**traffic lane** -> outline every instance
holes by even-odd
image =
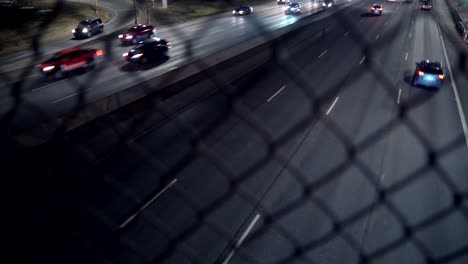
[[[380,81],[372,72],[368,72],[359,80],[350,80],[351,87],[342,89],[344,93],[340,93],[340,99],[331,114],[338,128],[352,139],[365,138],[373,131],[381,127],[391,120],[396,111],[396,102],[390,99],[384,86],[379,85]],[[371,181],[377,181],[385,175],[377,173],[370,176],[378,179],[369,180],[364,172],[356,167],[339,174],[340,177],[318,192],[323,204],[333,211],[341,220],[375,202],[374,192],[377,190]],[[327,165],[327,160],[332,160],[332,154],[338,163],[347,161],[346,145],[337,138],[334,132],[322,124],[322,135],[317,137],[313,143],[306,143],[314,146],[314,152],[305,146],[306,153],[298,154],[299,163],[303,171],[313,175],[325,175],[338,166],[336,163]],[[302,215],[302,220],[292,219],[287,215],[280,222],[281,228],[289,233],[296,233],[295,239],[300,241],[299,245],[303,245],[322,235],[328,231],[332,233],[332,219],[322,211],[314,209],[312,204],[307,206],[311,213]],[[270,261],[289,254],[285,248],[291,249],[292,241],[272,243],[272,238],[277,230],[273,227],[252,242],[253,249],[249,250],[250,257],[254,256],[259,261]],[[345,259],[355,259],[359,257],[352,247],[340,238],[336,238],[328,240],[326,245],[321,245],[319,251],[305,254],[318,263],[329,263],[342,257],[341,262]],[[386,147],[388,139],[374,144],[369,152],[359,155],[359,160],[368,166],[380,169],[383,157],[379,155]],[[292,180],[290,184],[296,188],[283,193],[279,198],[273,198],[269,202],[273,207],[290,204],[297,199],[307,201],[309,199],[299,196],[302,192],[300,184]],[[361,240],[365,239],[365,231],[368,225],[369,217],[364,218],[351,226],[347,232],[355,238],[355,243],[359,246]],[[403,44],[393,44],[388,48],[379,49],[387,56],[385,62],[389,61],[395,65],[401,58],[395,56],[386,50],[397,49],[401,50],[405,41],[399,41]],[[305,230],[296,228],[302,224],[309,223],[313,220],[314,224],[323,232],[308,231],[309,237],[303,234]],[[320,121],[311,133],[319,133]],[[354,103],[363,101],[370,102],[356,107]],[[334,254],[335,251],[345,251],[349,254]],[[366,100],[355,98],[360,95],[365,96]],[[397,70],[392,77],[396,79],[399,71]],[[281,183],[277,186],[286,186],[289,184]],[[238,262],[243,263],[243,258],[239,257]],[[330,158],[324,158],[329,152]],[[287,175],[285,179],[294,178]],[[359,60],[355,60],[357,65]],[[295,252],[290,250],[290,254]],[[276,252],[272,256],[271,252]]]
[[[368,240],[364,248],[368,253],[381,248],[393,241],[404,236],[404,227],[407,226],[416,233],[412,234],[430,251],[432,257],[438,258],[460,248],[468,243],[465,232],[460,232],[467,223],[463,216],[453,208],[449,214],[440,216],[434,223],[416,230],[414,226],[442,211],[452,206],[454,190],[466,190],[467,182],[465,178],[468,151],[463,141],[458,141],[458,146],[453,150],[440,156],[436,156],[436,166],[432,168],[428,160],[427,153],[433,149],[439,154],[441,148],[461,135],[461,126],[454,99],[448,99],[453,96],[450,83],[446,82],[438,92],[424,90],[407,85],[409,100],[416,98],[422,98],[422,103],[418,106],[409,106],[407,123],[412,125],[403,125],[395,131],[390,144],[394,148],[389,148],[385,162],[385,171],[389,172],[382,183],[386,186],[391,186],[397,182],[410,177],[419,177],[413,181],[409,181],[395,190],[387,198],[404,217],[399,219],[393,211],[391,218],[377,212],[372,215],[376,219],[393,219],[389,228],[397,231],[398,235],[385,232],[376,225],[370,226]],[[435,18],[424,13],[417,15],[414,28],[417,33],[412,43],[410,52],[414,53],[415,57],[430,56],[443,61],[443,51],[438,33],[432,30],[437,30]],[[424,262],[426,256],[413,245],[409,247],[404,247],[380,258],[378,263],[394,263],[395,255],[406,256],[404,263]],[[458,226],[457,232],[451,227]],[[390,242],[384,243],[385,239]]]
[[[126,1],[111,1],[113,2],[102,1],[104,7],[108,7],[114,12],[115,16],[110,22],[106,24],[105,29],[103,34],[99,34],[86,39],[81,40],[75,39],[70,29],[70,38],[59,41],[59,42],[48,45],[42,46],[40,50],[41,54],[50,54],[58,51],[62,49],[68,48],[97,39],[105,35],[110,34],[115,30],[125,25],[130,23],[133,18],[133,7]],[[21,69],[26,65],[31,63],[31,58],[34,53],[30,50],[10,56],[2,58],[2,66],[1,73],[7,73],[16,70]],[[92,3],[94,6],[95,2]]]

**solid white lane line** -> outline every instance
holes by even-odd
[[[362,56],[364,57],[360,60],[360,64],[362,64],[366,58],[366,56]]]
[[[164,188],[159,192],[149,201],[142,206],[139,210],[124,221],[119,227],[120,229],[125,227],[127,225],[137,216],[143,211],[152,203],[159,197],[168,189],[177,182],[177,179],[174,179]]]
[[[466,119],[464,113],[463,107],[462,107],[458,91],[452,71],[448,57],[444,41],[441,31],[438,19],[437,12],[436,13],[437,23],[439,34],[441,41],[444,54],[451,81],[451,85],[454,93],[458,111],[460,119],[461,119],[462,129],[464,133],[466,144],[468,148],[468,127],[466,123]]]
[[[408,57],[408,52],[406,52],[405,57],[405,61],[407,61]]]
[[[329,109],[327,110],[326,115],[329,115],[332,110],[337,102],[339,98],[340,97],[336,97]]]
[[[284,89],[286,88],[286,86],[282,86],[279,90],[274,93],[271,97],[267,99],[267,102],[269,102],[276,96]]]
[[[62,81],[55,82],[41,87],[36,88],[30,91],[34,92],[45,88],[50,87],[54,85],[58,84],[62,82],[64,82],[64,80],[60,80]]]
[[[326,49],[325,51],[321,53],[318,57],[319,58],[323,56],[327,51]]]
[[[260,214],[257,214],[242,235],[235,245],[235,246],[232,250],[228,256],[223,262],[223,264],[225,264],[229,263],[229,262],[234,255],[236,250],[239,248],[245,239],[251,231],[256,223],[259,219],[260,218]]]
[[[400,104],[401,93],[402,91],[400,87],[399,89],[397,101],[397,104]]]
[[[173,67],[172,67],[168,70],[170,71],[174,70],[178,68],[177,66]]]
[[[349,33],[349,32],[347,32],[343,34],[345,35],[343,36],[347,36]]]
[[[375,39],[377,40],[378,39],[380,35],[378,34]]]

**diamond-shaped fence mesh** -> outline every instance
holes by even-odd
[[[9,220],[9,240],[18,263],[30,261],[37,263],[468,263],[467,146],[454,98],[450,98],[456,126],[434,108],[442,106],[435,99],[452,93],[451,78],[456,76],[466,83],[466,45],[458,38],[443,38],[459,55],[452,74],[447,71],[443,90],[435,91],[410,86],[402,66],[388,65],[390,56],[406,61],[404,50],[392,54],[389,46],[402,44],[398,35],[422,14],[411,11],[407,20],[392,14],[390,25],[375,39],[364,32],[350,10],[368,6],[368,1],[337,3],[335,11],[325,10],[311,16],[329,15],[303,24],[300,28],[277,35],[260,16],[247,17],[241,21],[258,29],[255,37],[266,41],[247,56],[267,53],[265,62],[233,79],[227,72],[243,63],[245,56],[225,66],[212,66],[204,57],[199,40],[210,37],[212,31],[204,26],[194,32],[172,25],[171,30],[180,45],[174,43],[175,56],[144,70],[127,69],[122,63],[121,50],[114,34],[105,35],[85,45],[101,47],[105,53],[104,61],[92,71],[44,84],[64,83],[72,96],[64,110],[51,109],[41,98],[30,97],[31,91],[38,92],[38,82],[28,80],[45,56],[40,37],[64,6],[63,0],[58,2],[32,39],[28,65],[14,72],[1,72],[3,108],[1,120],[6,202],[5,212]],[[108,73],[112,67],[147,96],[74,129],[70,129],[100,87],[90,87]],[[201,70],[197,75],[158,90],[145,80],[175,57]],[[331,54],[341,40],[339,34],[355,44],[341,61],[317,61],[323,54],[321,49],[314,58],[307,57],[308,51],[327,43]],[[26,146],[17,136],[28,132],[32,126],[38,134],[47,130],[47,141],[38,146]],[[369,92],[335,115],[329,113],[348,95]],[[260,87],[288,83],[266,100],[258,100]],[[419,3],[387,2],[386,8],[414,9]],[[289,101],[269,107],[283,90],[293,91]],[[332,69],[324,76],[310,75],[310,67],[322,73],[325,67]],[[170,83],[178,74],[162,75],[160,83]],[[400,100],[399,90],[402,86],[410,91]],[[437,26],[441,19],[435,13],[429,16]],[[449,124],[450,136],[440,136]],[[138,2],[144,16],[146,1]],[[133,19],[133,12],[126,12],[127,19]],[[303,2],[305,9],[315,3]],[[448,6],[439,0],[434,5]],[[23,126],[25,120],[34,122]]]

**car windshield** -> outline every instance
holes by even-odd
[[[90,25],[92,23],[89,21],[83,21],[79,23],[78,27],[86,27]]]
[[[141,27],[133,27],[128,31],[131,32],[139,32],[143,30],[143,28]]]
[[[428,68],[424,68],[423,71],[428,73],[435,74],[443,74],[443,72],[441,68],[437,68],[427,67]]]

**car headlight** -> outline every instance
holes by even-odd
[[[124,54],[121,56],[126,57],[128,56],[128,53],[122,53]]]
[[[123,35],[121,34],[117,36],[119,37],[117,38],[123,38]]]
[[[47,66],[43,68],[44,73],[45,72],[53,70],[55,67],[56,66],[51,65],[53,66]]]
[[[75,29],[74,30],[73,28],[72,33],[75,33]]]
[[[326,6],[326,4],[324,3],[322,3],[322,6]]]
[[[241,14],[242,14],[245,12],[243,11],[238,12]]]
[[[136,54],[131,57],[133,59],[139,58],[145,54],[141,53],[138,53],[140,54]]]
[[[332,3],[330,3],[329,2],[328,7],[331,7],[332,5]]]
[[[88,31],[88,28],[83,28],[82,32],[85,33],[89,32]]]
[[[234,10],[231,12],[234,14],[237,12]]]
[[[132,39],[134,37],[132,35],[128,35],[124,38],[128,39]]]

